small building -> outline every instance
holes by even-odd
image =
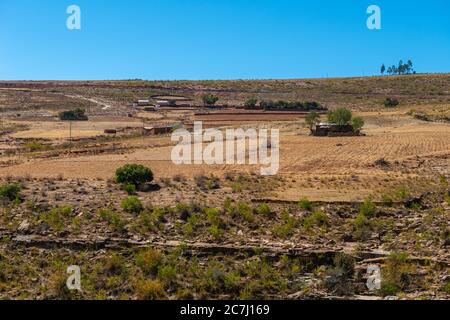
[[[150,100],[146,100],[142,99],[143,100],[138,100],[136,104],[135,102],[135,105],[142,107],[150,106],[151,105]]]
[[[164,126],[152,127],[144,127],[143,130],[143,134],[146,135],[162,135],[172,133],[175,127],[172,125],[168,126]]]
[[[106,134],[113,134],[113,135],[117,134],[117,130],[115,129],[105,129],[104,132]]]
[[[324,122],[326,123],[319,123],[314,126],[312,130],[312,135],[315,136],[353,136],[358,135],[358,133],[354,131],[354,129],[352,125],[340,125],[332,123]]]

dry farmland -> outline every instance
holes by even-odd
[[[0,219],[0,264],[6,266],[0,275],[0,298],[74,298],[73,293],[58,289],[58,261],[77,261],[87,269],[86,291],[78,298],[104,297],[140,299],[153,298],[280,298],[285,299],[350,297],[364,299],[393,295],[409,299],[450,297],[450,184],[450,74],[336,79],[254,81],[190,81],[0,82],[0,179],[3,186],[20,184],[20,197],[3,201]],[[259,165],[174,165],[171,160],[172,143],[170,135],[142,135],[142,127],[190,123],[201,120],[206,128],[271,128],[280,130],[280,169],[276,176],[260,177]],[[252,95],[261,100],[316,101],[329,108],[346,107],[365,120],[362,136],[342,137],[312,137],[305,121],[305,113],[241,109],[244,100]],[[114,179],[116,169],[127,164],[141,164],[153,170],[155,179],[147,189],[133,192],[142,206],[135,212],[123,208],[123,200],[129,196]],[[219,110],[200,107],[146,111],[133,106],[132,102],[154,95],[179,95],[192,100],[194,106],[200,106],[202,93],[215,93],[226,108]],[[344,288],[327,284],[327,275],[338,266],[335,258],[343,255],[353,261],[355,271]],[[363,271],[371,260],[378,262],[387,273],[384,288],[374,292],[366,290]],[[58,120],[58,112],[83,107],[90,120],[68,122]],[[157,257],[162,269],[149,275],[141,260]],[[207,279],[214,270],[219,270],[226,280],[212,288]],[[21,277],[23,264],[27,266],[27,277],[38,279],[39,286],[31,286]],[[383,103],[388,96],[400,100],[398,107],[386,108]],[[404,265],[401,277],[388,267],[395,263]],[[42,268],[38,265],[43,258],[52,261]],[[20,250],[21,256],[13,255],[14,250]],[[120,265],[111,271],[111,264]]]

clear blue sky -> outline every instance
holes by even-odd
[[[220,79],[291,78],[351,76],[378,74],[381,63],[394,64],[400,59],[412,59],[418,72],[450,72],[450,1],[446,0],[371,0],[310,1],[295,0],[115,0],[0,0],[0,79],[8,80],[57,79]],[[66,8],[72,4],[80,5],[82,13],[82,31],[69,31],[66,27]],[[366,8],[372,4],[380,5],[382,12],[382,30],[368,30]]]

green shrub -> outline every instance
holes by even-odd
[[[153,178],[153,173],[150,169],[145,167],[141,165],[133,164],[128,164],[118,169],[117,168],[115,176],[117,182],[127,185],[130,184],[137,186],[153,181],[154,177]]]
[[[312,131],[314,125],[320,121],[320,116],[317,112],[313,111],[310,111],[306,117],[305,116],[305,121],[311,131]]]
[[[210,223],[215,226],[219,225],[221,221],[220,218],[220,210],[219,210],[216,208],[209,208],[205,209],[205,211],[206,214]]]
[[[216,104],[219,99],[219,97],[215,95],[211,94],[206,94],[202,96],[202,99],[205,106],[212,106]]]
[[[328,115],[328,121],[335,124],[340,125],[349,125],[352,119],[352,113],[349,109],[345,108],[339,108],[337,109],[329,112]]]
[[[176,267],[171,265],[164,265],[159,268],[158,273],[158,278],[163,281],[164,284],[169,285],[170,285],[176,282],[178,272]]]
[[[386,98],[384,102],[385,107],[390,108],[395,107],[399,105],[399,100],[395,98]]]
[[[410,264],[408,260],[408,254],[404,252],[398,253],[391,253],[387,260],[382,272],[381,293],[386,296],[387,295],[393,295],[397,293],[406,289],[412,282],[415,277],[413,275],[414,270],[413,265]]]
[[[143,205],[139,198],[135,196],[130,196],[126,198],[121,202],[121,206],[124,211],[130,213],[138,214],[142,212],[143,210]]]
[[[137,266],[147,275],[156,275],[161,265],[162,265],[164,256],[159,250],[151,249],[153,248],[149,248],[137,254],[135,258]]]
[[[283,211],[281,214],[282,223],[274,227],[273,232],[277,237],[284,238],[284,239],[290,236],[294,233],[295,228],[297,227],[298,223],[297,219],[289,214],[287,211]]]
[[[88,118],[85,113],[85,110],[81,108],[75,108],[75,109],[67,111],[60,112],[59,115],[60,120],[65,121],[86,121],[89,119]]]
[[[360,206],[360,213],[364,215],[369,218],[374,216],[376,212],[376,207],[372,200],[369,198],[368,197]]]
[[[136,191],[136,186],[133,184],[128,183],[123,186],[124,191],[128,194],[131,195],[135,195],[137,190]]]
[[[0,187],[0,197],[7,200],[11,201],[18,200],[20,196],[21,186],[17,183],[13,183],[11,184],[7,184]]]
[[[238,215],[248,222],[252,222],[254,221],[254,217],[252,213],[252,209],[251,209],[250,205],[244,202],[239,202],[237,205],[237,211]]]
[[[126,220],[122,219],[119,213],[116,212],[110,209],[102,209],[98,212],[102,220],[106,221],[113,229],[115,231],[119,232],[123,232],[125,229],[126,224]]]
[[[70,206],[66,206],[62,207],[59,207],[51,209],[50,211],[42,215],[42,220],[46,222],[50,227],[57,231],[59,231],[63,230],[66,225],[66,220],[71,214],[73,210],[74,209]]]
[[[450,205],[450,195],[448,194],[447,193],[444,197],[444,201],[449,205]]]
[[[365,215],[361,213],[360,212],[353,222],[354,231],[354,235],[356,239],[361,240],[366,240],[370,238],[372,231],[372,225],[371,223]]]
[[[255,212],[259,215],[265,216],[268,217],[272,217],[274,213],[273,212],[271,208],[266,204],[260,204],[255,210]]]
[[[312,211],[313,205],[312,207],[312,202],[308,199],[306,198],[304,198],[300,200],[298,204],[299,208],[300,208],[307,211]]]
[[[442,291],[448,294],[450,294],[450,281],[447,280],[446,284],[442,287]]]
[[[136,283],[136,291],[138,299],[143,300],[154,300],[163,299],[165,296],[165,292],[163,284],[158,280],[149,280],[145,279],[147,280],[141,280]]]
[[[197,175],[193,178],[199,188],[203,190],[211,190],[220,189],[220,180],[219,178],[212,175],[210,177],[203,175]]]
[[[352,124],[354,132],[360,132],[361,130],[364,126],[365,125],[365,121],[360,117],[354,117],[352,120]]]
[[[187,222],[185,226],[184,227],[184,231],[185,235],[191,235],[196,231],[199,226],[201,222],[200,217],[198,214],[195,214],[187,218]]]
[[[176,206],[175,211],[178,215],[181,220],[187,221],[189,217],[191,217],[194,213],[198,213],[202,211],[202,209],[198,204],[194,203],[188,204],[182,203],[178,203]]]
[[[121,276],[126,275],[126,267],[124,259],[118,254],[113,254],[113,255],[106,257],[103,267],[105,273],[110,276]]]
[[[303,226],[307,229],[309,229],[314,226],[323,227],[327,227],[329,224],[328,218],[326,214],[324,212],[320,211],[316,211],[303,219]]]
[[[45,149],[48,148],[46,145],[37,141],[33,141],[26,143],[23,147],[31,152],[40,151]]]
[[[245,108],[250,109],[254,109],[256,106],[258,101],[257,98],[253,97],[251,97],[247,99],[244,104]]]
[[[223,236],[224,232],[218,225],[212,225],[212,226],[208,228],[208,231],[215,239],[219,239]]]

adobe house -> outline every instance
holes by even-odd
[[[144,127],[143,130],[143,134],[146,135],[162,135],[172,133],[175,127],[176,126],[171,125],[169,126],[150,127]]]
[[[359,133],[354,131],[354,129],[352,125],[340,125],[332,123],[325,122],[323,123],[319,123],[314,126],[312,130],[312,135],[315,136],[326,136],[330,137],[337,136],[355,136],[359,135]]]
[[[182,96],[177,95],[173,95],[167,94],[169,95],[154,95],[150,98],[154,100],[154,105],[158,106],[159,107],[186,107],[190,106],[190,102],[192,102],[192,99]]]

